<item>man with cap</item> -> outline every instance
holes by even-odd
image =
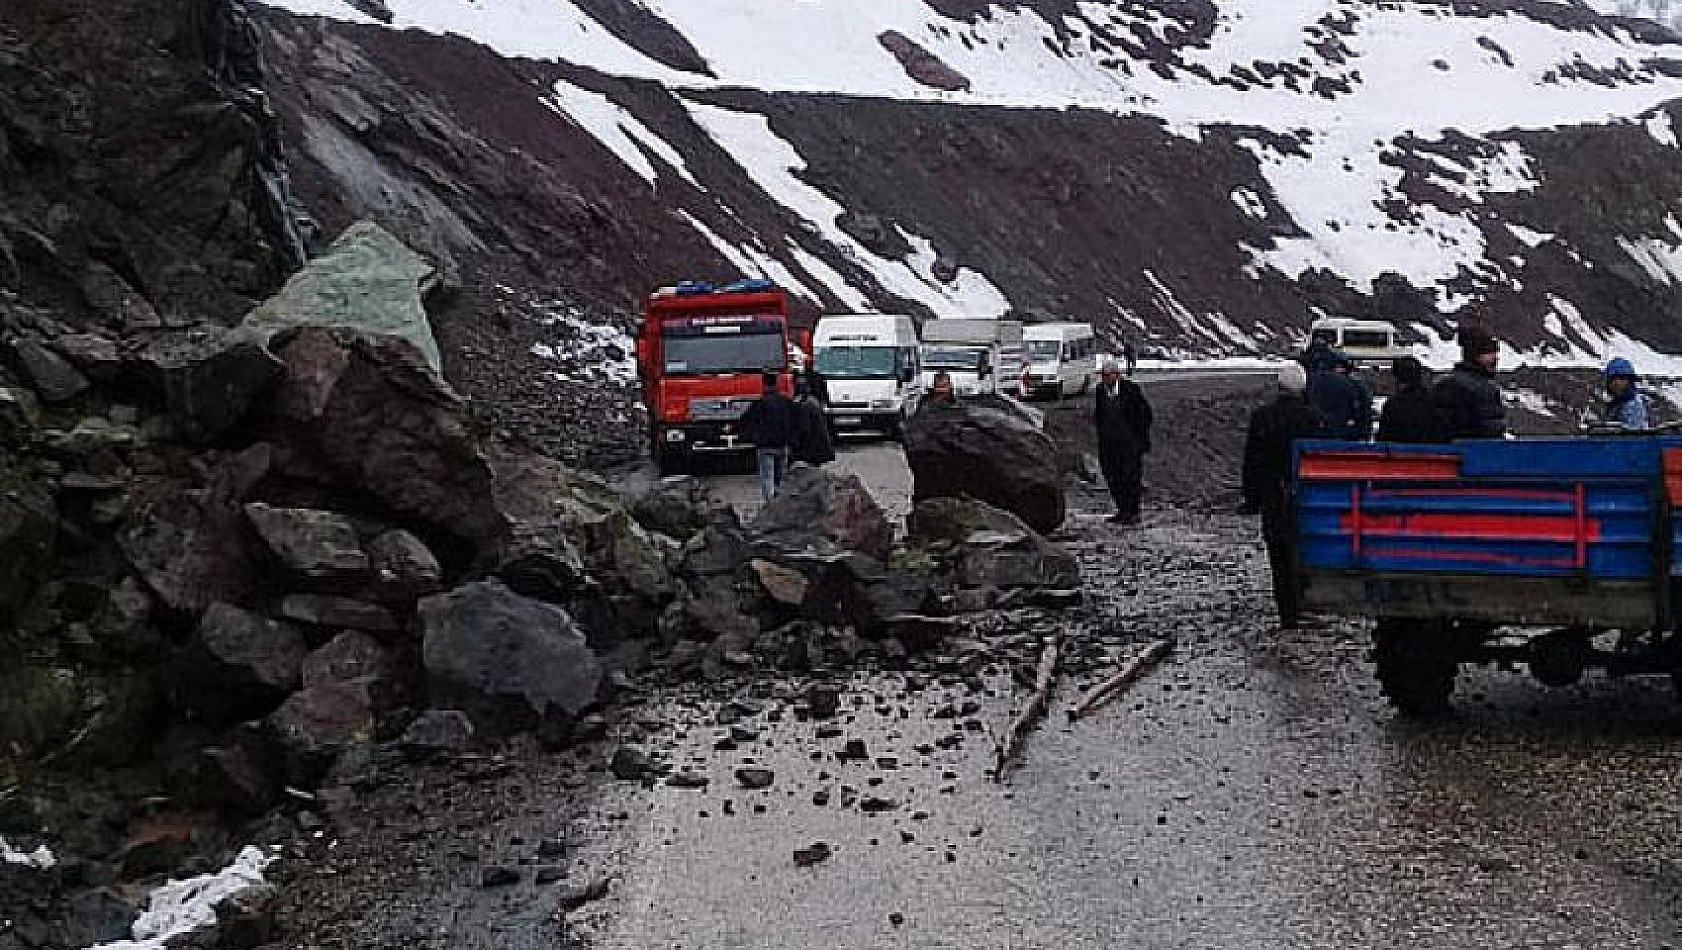
[[[1644,430],[1650,428],[1650,415],[1646,397],[1637,387],[1635,369],[1629,359],[1615,358],[1608,363],[1604,372],[1608,400],[1604,412],[1606,422],[1631,430]]]
[[[740,419],[740,429],[745,438],[755,446],[757,467],[763,497],[768,502],[776,495],[786,475],[790,452],[796,441],[799,424],[799,409],[779,389],[779,373],[768,369],[762,376],[763,390],[761,398],[754,402]]]
[[[1495,378],[1500,347],[1489,331],[1477,326],[1463,326],[1458,334],[1463,357],[1449,375],[1439,381],[1432,390],[1432,398],[1444,439],[1499,439],[1506,435],[1504,402]]]
[[[1298,362],[1286,363],[1278,372],[1278,394],[1273,401],[1254,410],[1249,423],[1243,459],[1242,482],[1246,513],[1261,513],[1262,531],[1271,567],[1274,595],[1282,628],[1294,628],[1298,622],[1299,602],[1291,492],[1292,446],[1299,439],[1326,436],[1324,420],[1306,399],[1307,373]]]
[[[1152,411],[1140,388],[1132,381],[1123,377],[1120,364],[1110,359],[1102,366],[1100,383],[1095,400],[1094,418],[1101,468],[1116,508],[1110,520],[1117,523],[1132,524],[1138,522],[1142,487],[1143,456],[1150,450],[1150,430],[1153,420]]]
[[[1427,383],[1425,368],[1416,358],[1404,356],[1393,360],[1391,372],[1395,385],[1395,393],[1386,400],[1381,415],[1376,439],[1381,442],[1414,443],[1433,443],[1443,441],[1440,425]]]

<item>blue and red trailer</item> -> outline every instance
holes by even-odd
[[[1439,446],[1304,441],[1295,447],[1294,487],[1298,575],[1304,611],[1376,618],[1374,657],[1385,693],[1403,711],[1431,712],[1445,706],[1461,663],[1521,661],[1546,685],[1567,685],[1593,667],[1621,675],[1666,674],[1682,679],[1682,650],[1674,618],[1682,572],[1675,556],[1679,536],[1678,502],[1682,500],[1682,439],[1654,436],[1463,441]]]

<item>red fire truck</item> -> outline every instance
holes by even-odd
[[[779,373],[782,392],[792,395],[795,362],[803,356],[796,343],[800,334],[790,328],[787,294],[768,280],[750,280],[718,287],[703,283],[685,283],[655,292],[646,302],[636,344],[644,404],[649,414],[651,454],[664,474],[686,471],[699,457],[749,456],[753,450],[736,429],[736,422],[763,391],[762,374],[769,369]]]

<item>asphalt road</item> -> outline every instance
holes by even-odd
[[[1665,682],[1592,680],[1573,689],[1549,690],[1512,671],[1475,671],[1463,677],[1452,719],[1422,724],[1398,720],[1376,694],[1361,627],[1334,623],[1291,634],[1276,630],[1265,594],[1265,562],[1251,524],[1233,516],[1154,511],[1141,531],[1123,533],[1086,513],[1073,528],[1091,589],[1111,618],[1104,647],[1119,658],[1137,641],[1173,635],[1179,652],[1121,703],[1073,726],[1061,717],[1084,683],[1064,683],[1022,766],[1005,785],[989,781],[994,741],[1023,697],[997,662],[981,693],[956,678],[857,674],[851,681],[839,738],[817,739],[815,724],[749,718],[760,740],[720,754],[712,706],[681,705],[666,712],[678,725],[664,755],[711,778],[707,791],[657,787],[602,804],[630,815],[613,848],[620,881],[610,899],[573,918],[595,946],[614,948],[1216,948],[1652,948],[1682,946],[1682,711]],[[897,508],[905,483],[892,446],[852,448],[839,460]],[[895,766],[836,761],[843,739],[857,737]],[[746,764],[773,769],[777,782],[767,791],[738,788],[732,770]],[[875,816],[841,804],[845,787],[898,804]],[[821,840],[834,850],[827,862],[797,868],[792,853]],[[943,709],[975,701],[974,715],[942,719]],[[934,745],[947,734],[963,739],[952,749]]]

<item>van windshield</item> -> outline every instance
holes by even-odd
[[[822,377],[832,379],[891,379],[896,377],[896,348],[885,346],[826,346],[816,349],[815,370]]]
[[[1343,333],[1343,345],[1347,347],[1378,349],[1382,349],[1390,347],[1392,343],[1390,334],[1381,330],[1365,330],[1345,329]]]
[[[964,372],[978,372],[987,350],[979,348],[937,347],[922,349],[922,362],[925,369],[944,370],[954,370]]]
[[[1060,358],[1061,342],[1054,340],[1028,340],[1025,344],[1029,357],[1036,362],[1055,362]]]

